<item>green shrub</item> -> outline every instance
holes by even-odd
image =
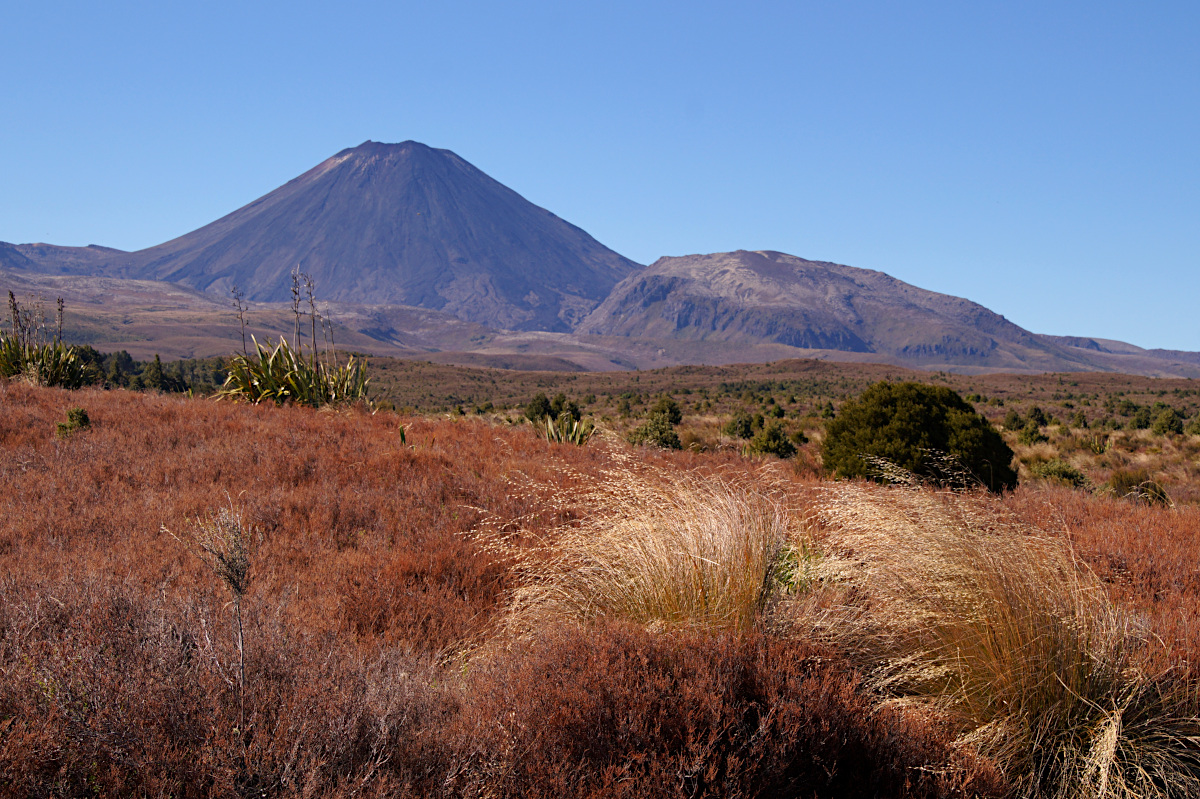
[[[654,406],[650,408],[649,415],[661,414],[665,414],[668,420],[671,425],[677,425],[681,423],[683,418],[682,410],[676,401],[672,398],[665,396],[659,399]]]
[[[1064,484],[1078,489],[1089,486],[1089,481],[1082,472],[1061,459],[1052,460],[1035,464],[1030,467],[1030,473],[1037,479]]]
[[[1154,433],[1160,435],[1175,434],[1179,434],[1183,432],[1184,428],[1182,419],[1174,409],[1169,407],[1163,407],[1153,419],[1151,428]]]
[[[788,438],[782,425],[777,422],[771,422],[754,435],[747,446],[748,453],[755,455],[775,455],[783,460],[792,457],[796,451],[796,447]]]
[[[682,449],[682,443],[669,418],[668,413],[652,413],[646,422],[632,431],[629,435],[628,440],[635,445],[647,444],[667,449]]]
[[[910,382],[894,383],[884,381],[869,387],[858,399],[845,402],[833,420],[828,423],[822,451],[826,468],[842,477],[878,477],[869,460],[883,459],[913,474],[937,482],[944,482],[944,472],[939,466],[939,459],[947,454],[990,490],[998,491],[1015,487],[1018,475],[1011,467],[1013,453],[990,423],[951,389]]]
[[[550,403],[550,414],[556,421],[565,415],[576,421],[581,420],[581,410],[576,402],[567,398],[565,394],[559,392]]]
[[[754,434],[752,417],[747,413],[743,411],[737,411],[721,429],[724,434],[738,438],[747,439],[751,438]]]
[[[539,393],[527,404],[524,410],[524,416],[531,422],[538,423],[545,419],[556,420],[565,415],[576,421],[581,419],[581,411],[577,403],[568,399],[565,394],[559,393],[551,401],[545,393]]]
[[[86,410],[81,407],[73,407],[67,411],[67,421],[57,423],[57,436],[60,438],[66,438],[75,431],[90,429],[91,423]]]
[[[1028,446],[1046,442],[1050,439],[1042,433],[1039,425],[1031,418],[1018,435],[1018,443]]]
[[[255,348],[255,355],[233,355],[224,385],[216,396],[252,402],[294,403],[314,407],[361,402],[370,403],[368,392],[369,380],[363,363],[351,357],[345,366],[329,365],[314,354],[307,357],[281,337],[275,347],[265,346],[252,337]]]
[[[545,393],[539,393],[527,404],[524,410],[524,416],[531,422],[538,422],[552,414],[551,404],[549,399]]]

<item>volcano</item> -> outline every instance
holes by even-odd
[[[248,299],[265,302],[290,300],[292,269],[311,275],[322,300],[383,305],[407,305],[439,310],[492,328],[567,332],[639,265],[606,248],[582,230],[524,199],[452,152],[411,141],[391,145],[369,141],[339,153],[281,187],[209,225],[153,248],[112,257],[103,271],[106,275],[173,282],[224,295],[236,284]]]

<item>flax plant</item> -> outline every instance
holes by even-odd
[[[556,420],[546,415],[540,423],[535,425],[538,433],[552,443],[569,443],[584,447],[596,432],[596,425],[590,420],[577,420],[567,413],[562,413]]]
[[[1123,799],[1200,796],[1200,721],[1195,690],[1168,674],[1150,674],[1150,638],[1108,599],[1098,579],[1078,562],[1065,540],[1019,526],[998,512],[992,500],[977,495],[843,484],[828,489],[819,502],[818,519],[827,531],[820,571],[826,593],[825,602],[796,603],[796,633],[833,642],[874,677],[879,689],[896,700],[928,707],[957,725],[962,743],[999,763],[1023,797]]]
[[[36,385],[76,389],[82,386],[84,379],[84,367],[75,347],[64,344],[61,339],[63,312],[63,300],[59,299],[57,305],[57,335],[47,341],[46,320],[39,301],[33,309],[23,308],[10,290],[9,294],[10,332],[0,331],[0,377],[24,380]]]
[[[248,401],[255,404],[269,402],[281,405],[289,402],[314,407],[369,401],[369,383],[364,364],[351,357],[345,365],[338,365],[331,356],[328,360],[319,359],[316,355],[306,356],[281,337],[275,346],[261,344],[252,336],[255,352],[252,356],[234,355],[230,363],[226,380],[216,397]]]
[[[294,338],[290,344],[282,334],[277,343],[260,344],[252,334],[255,354],[245,352],[245,307],[240,290],[235,286],[233,290],[234,301],[242,327],[243,353],[232,356],[224,384],[217,394],[217,399],[229,398],[253,403],[272,402],[278,405],[292,403],[314,407],[332,406],[361,402],[370,406],[369,383],[364,363],[351,356],[345,365],[340,364],[332,340],[332,323],[327,338],[328,346],[323,352],[317,347],[316,331],[319,320],[324,330],[327,320],[317,316],[314,280],[296,267],[291,274],[292,307],[295,318]],[[311,325],[311,334],[307,355],[301,337],[301,283],[306,291]]]
[[[779,589],[781,575],[793,573],[788,547],[796,532],[794,518],[782,493],[770,487],[770,483],[656,470],[617,470],[609,471],[596,487],[575,498],[592,511],[576,526],[563,527],[548,539],[545,547],[517,559],[520,587],[515,591],[507,618],[508,629],[519,635],[533,634],[542,624],[571,620],[583,623],[601,616],[618,617],[653,626],[681,625],[743,631],[753,628]]]

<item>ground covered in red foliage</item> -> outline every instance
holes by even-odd
[[[877,706],[854,671],[833,652],[759,631],[740,634],[646,629],[613,619],[585,627],[551,627],[533,639],[493,643],[471,659],[462,654],[490,636],[513,583],[512,569],[470,535],[484,519],[517,519],[531,539],[588,510],[562,501],[610,466],[610,449],[549,444],[529,430],[466,417],[438,418],[252,406],[116,391],[61,391],[0,382],[0,785],[19,796],[709,796],[894,797],[1005,796],[1004,780],[993,768],[956,749],[937,720]],[[1118,597],[1143,613],[1186,661],[1200,644],[1195,635],[1200,547],[1200,512],[1140,507],[1064,489],[1020,490],[1005,501],[1012,512],[1046,529],[1063,529]],[[240,604],[244,625],[244,681],[240,674],[232,595],[197,549],[197,524],[225,508],[240,514],[249,533],[249,584]],[[742,468],[733,455],[633,454],[678,468]],[[86,408],[92,427],[59,436],[56,427],[74,406]],[[553,488],[544,495],[515,488],[525,480]]]

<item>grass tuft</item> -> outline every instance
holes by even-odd
[[[840,485],[829,489],[819,504],[819,520],[829,530],[820,570],[830,594],[797,615],[798,628],[829,640],[875,676],[876,685],[898,700],[924,705],[954,720],[962,742],[999,764],[1023,797],[1178,797],[1200,795],[1200,722],[1195,694],[1167,674],[1148,675],[1150,640],[1108,599],[1099,580],[1079,563],[1065,542],[1024,527],[998,513],[993,502],[977,495]]]
[[[594,511],[578,525],[560,528],[543,550],[525,554],[517,563],[521,582],[514,594],[508,622],[524,632],[567,619],[583,622],[599,617],[624,618],[641,624],[703,626],[720,629],[749,630],[757,623],[772,597],[804,571],[795,558],[800,549],[788,549],[796,534],[795,516],[789,510],[785,496],[762,476],[735,478],[647,469],[643,471],[613,470],[583,500]]]

